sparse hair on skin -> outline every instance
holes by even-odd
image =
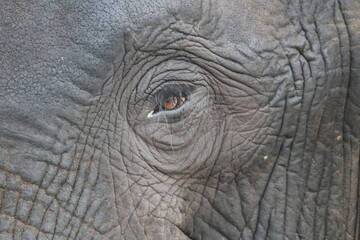
[[[194,90],[194,86],[193,86],[186,84],[172,84],[167,86],[166,86],[158,91],[154,95],[153,101],[155,106],[159,106],[159,111],[165,110],[167,110],[162,108],[162,104],[164,101],[164,99],[171,97],[175,97],[180,98],[185,97],[186,101],[190,99],[191,94]]]

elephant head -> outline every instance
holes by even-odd
[[[355,239],[359,238],[360,42],[360,2],[356,0],[336,0],[265,1],[249,0],[157,1],[84,0],[80,1],[58,0],[28,1],[2,1],[0,14],[0,239],[275,239]]]

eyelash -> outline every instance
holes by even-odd
[[[188,85],[182,84],[174,84],[166,86],[164,88],[155,93],[153,98],[154,106],[153,111],[148,115],[150,116],[159,112],[164,111],[171,111],[180,108],[185,102],[189,101],[191,92],[193,91],[193,87]]]

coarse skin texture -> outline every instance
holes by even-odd
[[[19,0],[8,1],[2,0],[0,11],[0,239],[114,239],[118,240],[147,239],[162,240],[181,239],[257,239],[262,240],[359,239],[360,41],[360,0],[292,0],[288,1],[232,0],[131,0],[43,0],[39,1]],[[163,97],[171,97],[174,92],[187,100],[177,108],[151,114]]]

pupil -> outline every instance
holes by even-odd
[[[172,109],[177,106],[178,100],[178,98],[174,97],[170,97],[165,99],[164,100],[163,108],[168,110],[171,109]]]
[[[159,105],[155,106],[154,111],[155,112],[157,112],[161,110],[162,109],[167,110],[171,110],[178,107],[182,106],[186,99],[185,97],[168,97],[163,100],[163,103],[161,107]]]

